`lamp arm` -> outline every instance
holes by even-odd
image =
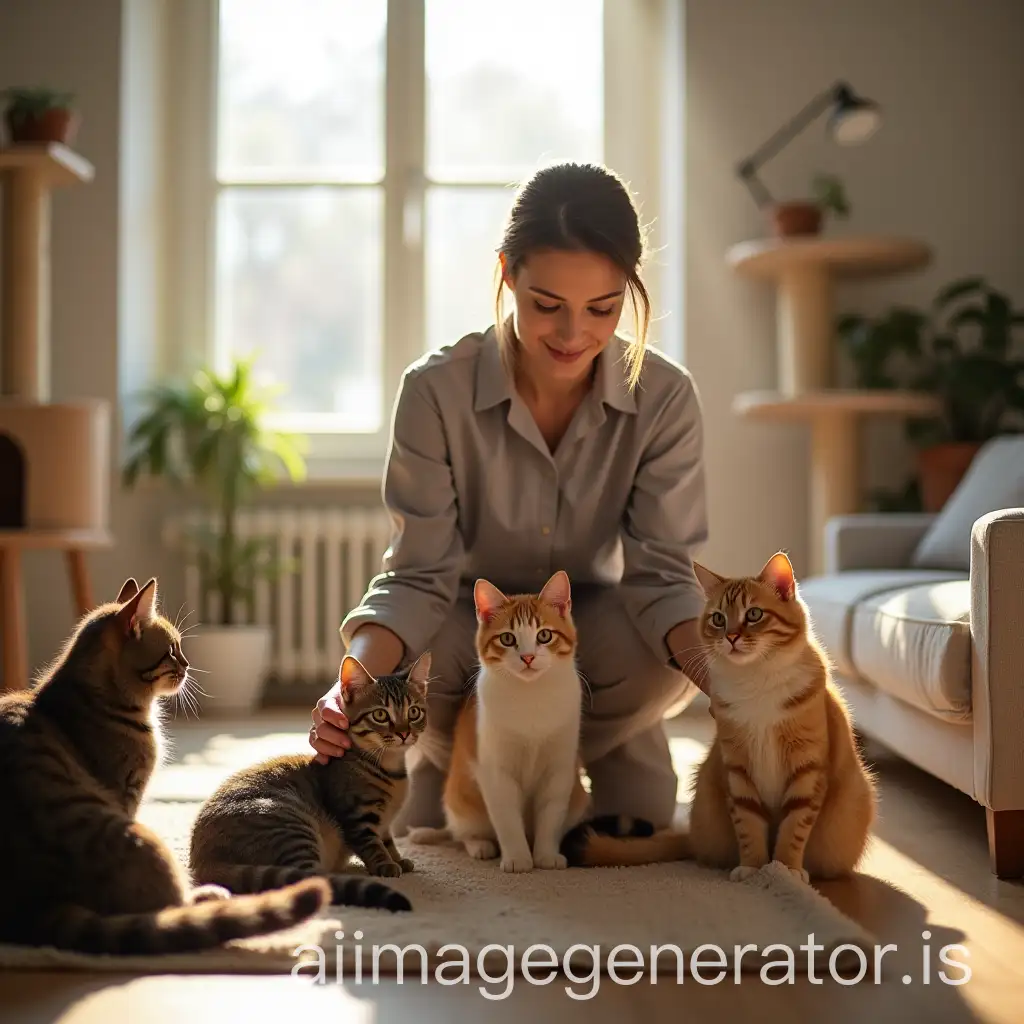
[[[757,177],[757,170],[768,160],[780,151],[833,103],[846,87],[845,83],[838,82],[816,96],[809,102],[788,122],[779,129],[752,154],[738,165],[738,172],[750,189],[758,205],[763,205],[772,201],[771,195]]]

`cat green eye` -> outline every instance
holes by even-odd
[[[725,628],[726,624],[726,619],[723,613],[716,611],[710,617],[711,624],[717,628]]]
[[[414,706],[409,709],[408,718],[410,722],[418,721],[423,715],[423,711],[419,706]]]
[[[372,712],[371,719],[378,724],[385,725],[390,722],[390,717],[387,711],[381,707]]]
[[[551,642],[552,638],[552,633],[550,629],[543,628],[537,632],[537,641],[541,644],[547,644]]]
[[[500,642],[506,647],[513,647],[516,643],[515,635],[511,632],[502,632],[499,637]]]
[[[755,623],[763,618],[763,610],[754,606],[748,610],[746,614],[746,620],[751,623]]]

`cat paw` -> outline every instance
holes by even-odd
[[[552,854],[535,853],[533,859],[534,866],[539,869],[558,870],[567,868],[567,860],[565,856],[557,852]]]
[[[407,858],[401,858],[399,862],[398,862],[402,872],[413,872],[415,867],[414,862]]]
[[[532,856],[528,853],[522,855],[511,857],[502,857],[500,864],[501,870],[510,873],[520,873],[532,871],[534,865]]]
[[[810,881],[809,873],[804,868],[787,865],[790,872],[797,878],[808,885]]]
[[[195,904],[217,900],[224,900],[229,899],[233,896],[230,891],[222,886],[214,884],[204,884],[193,889],[190,895],[190,903]]]
[[[742,881],[754,875],[760,870],[758,867],[747,865],[741,865],[732,869],[730,876],[730,881]]]
[[[390,862],[380,864],[368,869],[368,873],[375,876],[394,877],[402,876],[403,870],[399,864],[389,861]]]
[[[496,845],[493,841],[486,839],[465,840],[464,845],[467,852],[474,859],[486,860],[498,858],[498,849]]]

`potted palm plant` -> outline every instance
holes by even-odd
[[[128,454],[123,467],[123,482],[131,488],[144,473],[196,489],[207,505],[209,525],[184,531],[182,541],[199,567],[204,598],[215,597],[218,620],[201,625],[187,638],[189,660],[207,673],[202,684],[209,697],[208,708],[215,711],[249,710],[258,702],[267,673],[271,638],[269,628],[235,622],[237,602],[250,600],[256,581],[288,570],[287,563],[275,558],[268,539],[238,537],[237,517],[240,507],[251,495],[284,473],[294,482],[305,477],[305,464],[297,437],[267,428],[270,392],[255,385],[250,361],[238,360],[225,375],[204,368],[183,382],[161,383],[143,393],[143,411],[130,433]]]
[[[1024,312],[1014,309],[1008,296],[990,286],[982,276],[958,279],[940,290],[928,311],[895,307],[877,319],[845,314],[839,321],[838,334],[853,362],[858,386],[868,388],[905,387],[935,395],[941,408],[937,416],[907,421],[908,436],[916,445],[919,488],[924,511],[934,512],[941,509],[966,472],[978,450],[989,438],[1024,428],[1024,361],[1014,334],[1024,326]]]

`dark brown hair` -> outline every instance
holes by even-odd
[[[625,273],[634,311],[635,334],[627,353],[630,388],[639,381],[651,312],[650,298],[639,272],[646,247],[637,211],[626,186],[616,174],[600,165],[571,163],[554,164],[537,172],[520,187],[508,218],[499,252],[505,261],[504,276],[500,260],[496,271],[496,331],[506,365],[511,370],[514,359],[513,339],[506,337],[502,302],[504,277],[513,278],[519,266],[530,253],[538,250],[587,251],[606,256]]]

